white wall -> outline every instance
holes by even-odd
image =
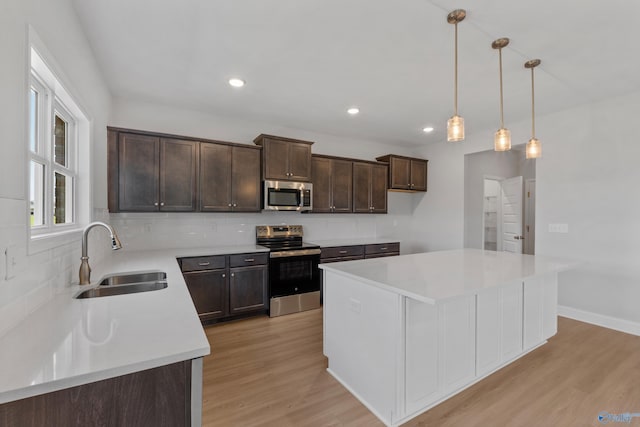
[[[389,193],[389,215],[349,214],[305,214],[281,212],[248,214],[202,213],[187,214],[153,213],[148,214],[128,213],[110,214],[111,222],[118,232],[124,246],[128,249],[140,249],[218,245],[255,244],[255,226],[265,224],[292,223],[304,225],[305,239],[309,241],[327,239],[362,237],[391,237],[402,241],[410,235],[410,221],[413,211],[413,200],[421,196],[403,193]],[[312,148],[313,153],[349,157],[368,160],[390,153],[412,155],[412,150],[373,142],[282,127],[277,125],[213,116],[204,113],[155,104],[115,99],[109,125],[124,128],[137,129],[240,143],[251,144],[255,137],[263,133],[314,141]],[[401,245],[402,253],[408,252],[411,246]]]
[[[537,117],[537,135],[543,143],[543,158],[536,161],[536,254],[570,257],[583,263],[578,269],[560,276],[559,303],[576,313],[586,310],[585,316],[592,320],[597,317],[604,323],[630,326],[625,329],[640,332],[640,244],[640,199],[636,188],[640,178],[638,163],[640,144],[636,143],[636,117],[640,111],[640,93],[635,93],[624,97],[586,105],[548,116]],[[478,132],[467,128],[469,136],[465,142],[456,144],[440,143],[425,148],[421,154],[430,159],[430,190],[415,210],[413,220],[417,246],[426,250],[462,247],[464,219],[464,154],[491,149],[493,130]],[[529,122],[509,124],[514,141],[526,141],[529,136]],[[568,234],[548,233],[548,224],[568,224]]]
[[[60,240],[48,249],[28,255],[27,215],[26,108],[28,81],[28,25],[32,26],[47,48],[48,59],[53,58],[53,66],[63,84],[90,116],[93,125],[92,136],[94,140],[106,139],[106,126],[110,103],[110,97],[69,0],[42,1],[30,0],[3,0],[0,6],[0,16],[2,64],[0,68],[0,91],[3,95],[0,101],[0,141],[2,152],[0,162],[0,334],[51,298],[58,288],[67,286],[79,266],[80,242],[78,234]],[[15,250],[15,277],[5,281],[4,250],[7,246]],[[99,159],[105,157],[106,151],[97,150],[93,153],[97,158],[95,165],[96,176],[104,175],[107,166]],[[98,217],[106,205],[106,198],[100,196],[95,204]]]

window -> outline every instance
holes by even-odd
[[[80,228],[79,213],[88,209],[78,209],[78,195],[79,179],[83,176],[78,170],[82,128],[88,128],[88,121],[74,101],[36,51],[32,47],[31,56],[30,82],[28,96],[28,130],[29,216],[32,237],[38,237]]]

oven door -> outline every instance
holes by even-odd
[[[270,304],[269,313],[270,317],[274,317],[319,308],[320,304],[320,286],[321,280],[319,267],[320,255],[320,254],[270,258],[269,265]]]

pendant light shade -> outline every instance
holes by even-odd
[[[531,96],[532,104],[532,135],[531,139],[527,142],[525,151],[526,159],[531,159],[540,158],[542,151],[541,144],[535,136],[535,113],[534,90],[534,68],[540,65],[541,61],[538,59],[528,61],[524,63],[525,68],[531,69],[531,84],[532,98]]]
[[[463,141],[465,136],[464,127],[464,119],[458,115],[458,107],[457,103],[458,99],[458,31],[457,24],[466,18],[466,11],[462,9],[458,9],[449,13],[447,17],[447,22],[455,25],[455,30],[454,77],[454,115],[447,121],[447,141],[452,142]]]
[[[503,90],[502,67],[502,48],[506,47],[509,43],[509,38],[501,38],[492,42],[492,48],[498,50],[499,54],[499,65],[500,87],[500,113],[501,127],[496,133],[494,139],[494,151],[509,151],[511,148],[511,135],[509,130],[505,128],[504,124],[503,103]]]

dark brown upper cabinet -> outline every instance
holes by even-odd
[[[389,163],[389,189],[394,190],[415,192],[422,191],[427,191],[427,164],[428,160],[401,156],[393,155],[386,155],[377,158],[378,161],[383,161]]]
[[[199,150],[197,142],[133,133],[109,131],[109,208],[111,212],[124,211],[194,211],[196,207],[196,193]]]
[[[387,213],[387,177],[388,165],[380,163],[353,161],[353,211],[357,213]]]
[[[200,211],[207,212],[257,212],[261,211],[260,200],[260,147],[249,146],[245,147],[212,143],[200,143],[200,191],[199,195]]]
[[[311,182],[311,146],[313,142],[299,140],[269,135],[262,134],[254,139],[254,143],[262,147],[263,180],[281,180],[290,181]]]
[[[313,155],[312,160],[313,206],[313,212],[328,213],[351,213],[353,210],[353,161],[349,160]]]

